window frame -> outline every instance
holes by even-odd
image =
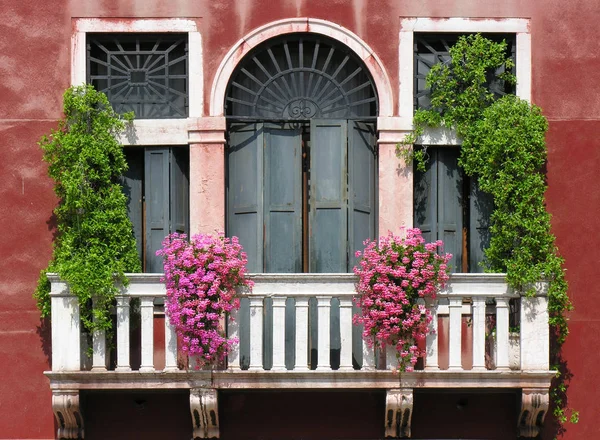
[[[188,40],[188,117],[173,119],[137,119],[133,121],[134,136],[123,135],[120,140],[124,146],[132,145],[155,146],[189,144],[188,130],[194,121],[203,116],[203,103],[204,89],[203,66],[202,41],[196,20],[176,18],[170,19],[135,19],[113,18],[73,18],[72,23],[73,32],[71,39],[71,86],[86,84],[88,78],[87,65],[87,33],[96,34],[155,34],[168,33],[187,34]]]

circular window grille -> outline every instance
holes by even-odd
[[[230,82],[226,99],[226,116],[237,119],[252,118],[279,120],[305,120],[313,118],[336,119],[365,119],[374,118],[378,115],[376,91],[371,78],[361,60],[348,48],[324,37],[297,35],[265,43],[244,58],[234,73]]]

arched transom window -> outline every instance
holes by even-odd
[[[376,237],[376,132],[374,123],[378,113],[378,100],[373,82],[363,62],[345,46],[327,38],[310,34],[292,34],[263,43],[244,57],[231,77],[225,101],[225,111],[228,121],[227,171],[227,235],[238,236],[248,255],[250,272],[350,272],[355,262],[354,252],[362,248],[364,239]]]

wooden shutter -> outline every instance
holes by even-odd
[[[144,153],[142,149],[130,147],[125,149],[125,156],[129,167],[122,178],[123,191],[127,199],[127,207],[128,215],[132,223],[134,236],[136,240],[136,245],[140,261],[142,261],[143,255],[143,187],[144,165]]]
[[[437,172],[437,149],[428,148],[429,159],[426,164],[426,169],[424,172],[418,171],[415,166],[414,175],[414,190],[413,194],[414,202],[414,225],[421,230],[424,238],[428,243],[437,240],[438,236],[437,210],[438,200],[438,192],[437,183],[438,179]]]
[[[229,131],[229,144],[227,152],[227,167],[228,177],[227,200],[227,235],[238,237],[248,257],[248,272],[264,272],[263,254],[263,125],[258,124],[232,124]]]
[[[319,273],[330,272],[345,272],[347,267],[347,121],[323,120],[311,120],[310,131],[311,135],[310,174],[310,218],[309,223],[310,233],[310,271]]]
[[[189,152],[188,148],[180,147],[174,147],[170,149],[171,154],[170,163],[170,232],[175,232],[189,234]]]
[[[490,217],[493,210],[493,196],[480,190],[475,179],[472,178],[470,184],[470,205],[469,228],[469,271],[473,273],[478,272],[483,272],[484,268],[481,263],[484,261],[485,255],[484,251],[489,246],[490,240]]]
[[[415,171],[414,188],[414,223],[416,227],[420,228],[426,241],[444,240],[444,251],[454,255],[450,263],[452,272],[460,272],[462,268],[462,231],[463,225],[462,176],[457,163],[459,150],[447,147],[428,149],[429,159],[427,163],[425,172]]]
[[[145,156],[145,175],[146,225],[145,256],[146,263],[145,272],[163,272],[162,258],[155,255],[156,250],[160,249],[163,240],[169,232],[169,162],[170,148],[146,148],[144,152]]]
[[[263,182],[264,192],[264,272],[288,273],[301,272],[302,268],[302,252],[301,248],[302,240],[302,194],[301,179],[302,141],[300,129],[289,128],[286,123],[279,126],[271,124],[264,127],[264,178]]]
[[[373,239],[376,235],[375,229],[376,207],[376,140],[374,124],[353,121],[349,121],[348,154],[348,166],[349,174],[348,178],[349,192],[348,223],[349,257],[347,271],[351,272],[357,261],[355,251],[364,249],[363,242],[367,239]]]
[[[458,160],[459,150],[454,148],[439,148],[437,159],[438,189],[438,239],[443,240],[445,252],[451,253],[453,256],[450,262],[452,272],[462,272],[462,252],[463,246],[462,239],[463,217],[463,190],[462,175],[458,166]]]

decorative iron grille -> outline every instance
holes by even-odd
[[[313,118],[358,119],[374,118],[378,115],[376,91],[371,78],[361,60],[348,48],[324,37],[295,34],[260,45],[256,50],[246,56],[232,76],[229,86],[225,104],[227,116],[238,119],[251,118],[286,120],[307,120]]]
[[[187,35],[169,34],[124,34],[98,35],[90,34],[87,42],[88,80],[96,89],[105,93],[115,110],[120,113],[131,111],[135,113],[136,118],[148,119],[169,118],[185,118],[188,114],[188,58]]]
[[[414,103],[415,109],[430,107],[430,90],[426,88],[426,77],[431,68],[438,63],[450,63],[450,55],[449,50],[457,41],[461,34],[434,34],[420,33],[415,35],[414,40]],[[498,77],[503,71],[503,69],[499,69],[488,78],[489,89],[499,97],[508,93],[514,93],[514,86],[507,84]],[[495,41],[500,41],[505,40],[507,43],[507,52],[511,59],[515,62],[515,56],[516,40],[514,35],[510,34],[484,34],[485,37]]]

